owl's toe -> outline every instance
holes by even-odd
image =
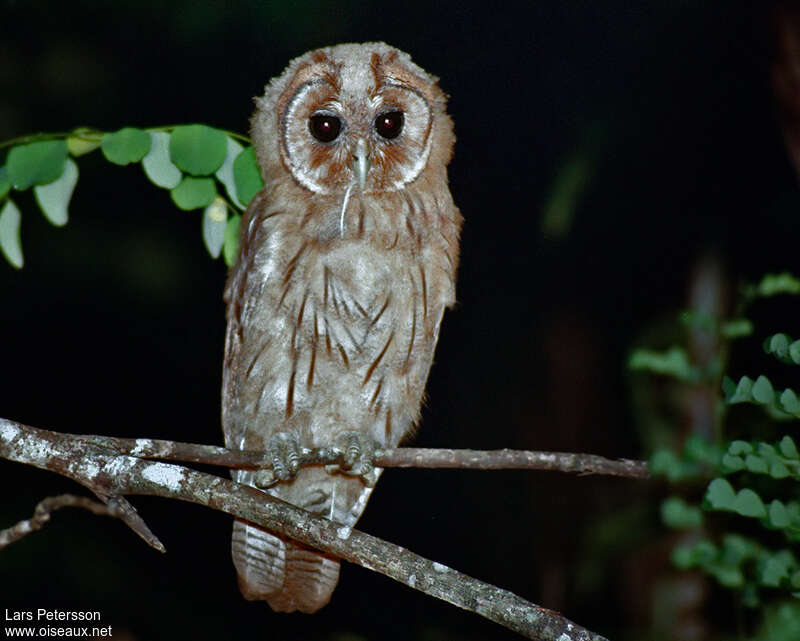
[[[296,474],[302,461],[302,450],[296,437],[288,432],[278,432],[272,436],[267,444],[266,454],[272,465],[271,469],[260,470],[255,476],[255,486],[262,488],[269,487],[279,482],[291,480]]]
[[[369,487],[373,487],[380,473],[374,466],[373,459],[377,445],[370,437],[363,433],[355,431],[348,431],[339,435],[336,440],[335,446],[341,453],[341,462],[337,465],[326,466],[326,470],[330,473],[340,473],[350,476],[358,476]]]

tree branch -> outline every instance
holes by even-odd
[[[531,451],[504,449],[491,451],[443,449],[397,448],[376,453],[375,465],[386,467],[412,467],[490,470],[509,469],[548,470],[586,475],[599,474],[642,479],[649,478],[648,462],[626,459],[614,460],[595,455],[587,454]]]
[[[103,505],[86,497],[67,494],[43,499],[36,507],[32,518],[23,520],[13,526],[0,531],[0,550],[17,541],[29,534],[42,528],[50,519],[53,512],[64,507],[78,507],[88,510],[94,514],[116,517],[122,516],[120,510],[114,506]]]
[[[504,469],[520,469],[558,471],[584,475],[599,474],[641,479],[649,478],[647,462],[627,459],[614,460],[591,454],[528,451],[504,449],[494,451],[415,448],[404,447],[391,449],[379,449],[374,452],[373,462],[376,466],[383,467],[495,470]],[[142,458],[188,462],[242,469],[272,468],[271,461],[261,452],[226,449],[222,447],[151,439],[128,439],[100,436],[86,435],[74,437],[93,445]],[[302,449],[301,466],[341,463],[342,452],[334,448]]]
[[[152,495],[197,503],[247,520],[267,529],[383,574],[413,588],[494,621],[531,639],[542,641],[607,641],[601,637],[571,622],[555,612],[530,603],[507,591],[482,582],[388,542],[311,514],[251,487],[177,465],[151,461],[118,452],[100,437],[79,437],[47,431],[0,419],[0,457],[59,473],[76,481],[100,496],[118,499],[127,494]]]

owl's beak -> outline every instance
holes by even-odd
[[[354,153],[353,170],[360,189],[363,190],[365,185],[368,172],[370,168],[369,153],[369,149],[368,144],[365,139],[359,138],[356,144]]]

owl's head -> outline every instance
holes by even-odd
[[[383,43],[344,44],[312,51],[292,61],[282,75],[269,82],[263,97],[256,100],[257,108],[252,120],[252,136],[259,164],[268,182],[288,172],[302,187],[316,194],[337,194],[358,186],[364,194],[399,190],[415,180],[429,167],[444,168],[449,160],[453,141],[452,124],[445,112],[446,97],[436,84],[437,80],[413,63],[408,55]]]

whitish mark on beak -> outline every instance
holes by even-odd
[[[354,176],[359,187],[359,189],[363,191],[368,173],[370,168],[369,153],[369,147],[365,139],[359,138],[356,144],[353,163],[353,168]],[[352,182],[346,190],[342,206],[340,217],[340,237],[344,239],[345,225],[345,216],[351,193],[353,186]]]
[[[354,156],[354,160],[353,169],[360,189],[363,190],[365,185],[368,172],[370,168],[369,153],[368,145],[365,139],[359,138],[356,144]]]

